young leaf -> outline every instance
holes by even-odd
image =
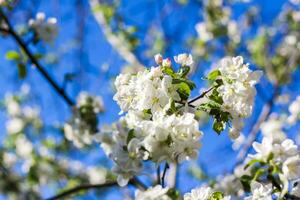
[[[217,69],[212,71],[208,74],[207,79],[211,81],[217,80],[215,79],[220,75],[221,75],[220,71]]]
[[[8,51],[5,56],[6,59],[9,60],[17,61],[21,59],[19,58],[21,58],[19,53],[16,51]]]
[[[128,132],[127,141],[126,141],[128,145],[131,140],[132,139],[135,137],[134,129],[132,129]]]
[[[26,65],[22,63],[19,63],[17,64],[18,68],[18,74],[20,79],[24,79],[25,78],[27,74]]]

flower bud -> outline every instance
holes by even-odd
[[[161,65],[163,62],[163,58],[161,54],[157,54],[153,57],[155,58],[155,62],[159,65]]]

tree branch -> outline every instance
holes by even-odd
[[[206,94],[210,92],[214,87],[211,87],[205,91],[200,95],[196,97],[195,98],[188,101],[189,106],[193,106],[191,104],[199,99],[203,98]]]
[[[24,51],[30,60],[32,64],[36,66],[37,69],[41,74],[49,83],[54,89],[66,102],[69,106],[73,106],[75,104],[74,102],[65,92],[50,76],[47,72],[41,65],[37,60],[33,54],[22,39],[21,38],[16,32],[8,19],[1,8],[0,9],[0,16],[4,21],[7,26],[8,35],[9,33]]]
[[[61,199],[66,197],[77,193],[84,190],[97,189],[105,189],[103,188],[118,186],[118,185],[116,181],[110,181],[105,183],[99,184],[84,184],[64,191],[59,194],[52,197],[45,199],[48,200],[54,200]],[[147,186],[145,185],[139,180],[135,177],[129,181],[129,184],[133,185],[142,190],[146,190],[147,188]]]
[[[78,186],[75,187],[60,193],[60,194],[54,196],[46,199],[47,200],[53,200],[60,199],[64,197],[66,197],[79,192],[83,190],[96,189],[101,189],[114,186],[117,186],[117,182],[115,181],[111,181],[106,183],[100,184],[85,184]]]

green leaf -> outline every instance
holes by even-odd
[[[245,165],[244,170],[245,168],[245,170],[249,167],[257,163],[263,163],[263,161],[256,159],[254,159],[250,161]]]
[[[178,72],[179,76],[183,78],[189,73],[190,69],[190,67],[188,66],[181,66]]]
[[[170,67],[163,67],[162,69],[163,73],[172,77],[173,79],[174,77],[175,79],[176,75],[172,68]]]
[[[8,51],[5,56],[6,59],[8,60],[12,60],[17,61],[21,59],[19,58],[21,58],[19,53],[16,51],[11,50],[13,51]]]
[[[219,191],[215,191],[217,192],[214,192],[211,194],[209,199],[212,200],[222,200],[223,198],[223,193]]]
[[[128,145],[131,140],[132,139],[135,137],[134,129],[132,129],[128,132],[127,141],[126,141]]]
[[[217,80],[215,79],[220,75],[221,75],[220,71],[217,69],[212,71],[208,74],[207,79],[211,81]]]
[[[213,130],[219,134],[224,130],[225,130],[226,126],[226,123],[223,121],[219,121],[215,119],[213,125]]]
[[[180,82],[182,83],[178,84],[177,83],[178,87],[177,91],[182,101],[183,100],[187,100],[189,98],[191,90],[188,84],[184,82]]]
[[[250,185],[252,178],[251,176],[247,175],[242,175],[244,176],[240,177],[240,180],[242,184],[243,188],[246,192],[249,192],[251,189]]]
[[[18,68],[18,74],[20,79],[24,79],[25,78],[27,74],[26,65],[23,63],[19,63],[17,64]]]

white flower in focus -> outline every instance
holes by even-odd
[[[25,127],[25,123],[22,119],[18,118],[14,118],[10,119],[10,120],[6,122],[6,129],[9,134],[15,134],[20,132],[23,131],[24,127]]]
[[[287,158],[287,159],[283,164],[282,169],[283,173],[288,180],[292,180],[299,179],[300,177],[300,159],[299,155],[298,155],[291,157]]]
[[[257,153],[254,155],[250,155],[250,157],[253,157],[257,159],[266,159],[270,154],[271,152],[272,154],[273,148],[273,144],[271,140],[267,138],[263,138],[262,143],[254,142],[253,145],[252,145],[254,149]]]
[[[245,200],[272,200],[272,184],[264,185],[261,184],[261,183],[254,181],[252,181],[251,184],[251,191],[252,195],[248,197],[245,198]]]
[[[206,186],[202,186],[191,190],[191,192],[189,193],[184,194],[184,200],[210,200],[212,195],[214,191],[211,187]],[[230,196],[226,196],[221,199],[223,200],[230,200],[231,198]]]
[[[184,200],[209,200],[209,198],[212,192],[213,192],[212,188],[204,186],[201,187],[190,190],[192,191],[189,193],[184,194]]]
[[[174,56],[174,58],[175,62],[182,65],[183,66],[192,66],[193,64],[193,59],[191,54],[182,53],[184,54],[180,54],[176,56]]]
[[[171,200],[171,199],[167,194],[169,188],[162,188],[162,186],[160,185],[156,185],[155,187],[151,187],[149,188],[145,191],[136,190],[135,195],[135,200]]]
[[[58,33],[57,20],[56,18],[48,18],[46,21],[46,18],[45,13],[39,12],[37,14],[35,19],[30,19],[28,23],[31,28],[35,31],[39,38],[46,42],[47,43],[52,43]]]

